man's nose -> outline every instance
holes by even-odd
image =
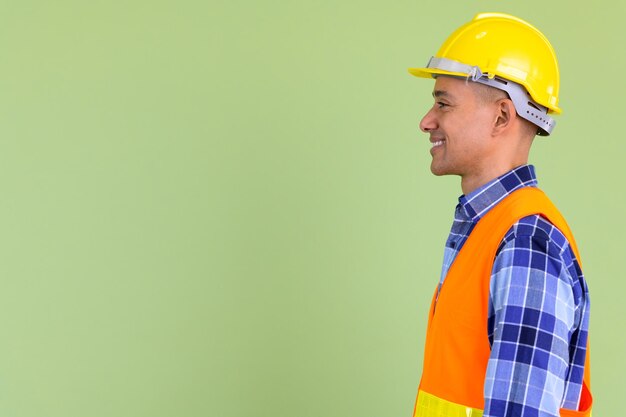
[[[423,132],[427,133],[437,128],[436,118],[433,114],[433,109],[431,108],[423,117],[419,125],[420,128]]]

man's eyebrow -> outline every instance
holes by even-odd
[[[445,97],[451,97],[451,96],[447,91],[443,90],[436,90],[434,91],[433,91],[432,95],[434,98]]]

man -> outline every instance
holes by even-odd
[[[559,72],[555,54],[548,40],[535,28],[521,19],[500,13],[483,13],[456,30],[424,68],[410,68],[410,72],[418,77],[435,78],[434,105],[421,120],[420,129],[429,135],[432,156],[431,171],[436,175],[460,175],[463,195],[459,199],[451,232],[446,243],[441,277],[433,298],[428,321],[423,372],[413,416],[425,417],[476,416],[590,416],[592,402],[589,386],[588,327],[589,321],[589,296],[574,238],[563,218],[537,186],[534,167],[527,164],[529,151],[535,135],[548,136],[556,125],[550,114],[561,112],[558,106]]]

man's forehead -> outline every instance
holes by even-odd
[[[463,79],[445,76],[437,76],[432,94],[435,98],[443,97],[447,98],[458,97],[464,95],[471,91],[470,83]]]

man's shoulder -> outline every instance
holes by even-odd
[[[563,233],[549,221],[538,213],[521,218],[512,225],[503,238],[502,245],[503,246],[512,241],[523,242],[521,241],[531,242],[542,246],[549,247],[554,251],[562,252],[569,247],[569,243]]]
[[[555,277],[560,277],[564,271],[569,271],[567,281],[571,284],[572,280],[577,274],[575,266],[576,258],[570,245],[563,233],[545,218],[537,214],[522,218],[513,224],[504,237],[496,253],[496,257],[494,261],[494,271],[498,271],[509,266],[528,268],[540,271]]]

